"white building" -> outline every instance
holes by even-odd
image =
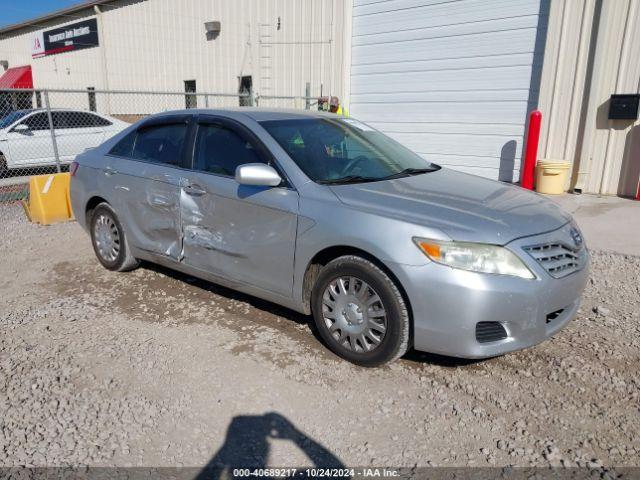
[[[336,95],[348,106],[350,114],[377,127],[437,163],[471,173],[507,181],[518,180],[529,112],[537,107],[544,114],[539,158],[571,161],[573,169],[566,189],[640,197],[640,125],[636,116],[640,90],[640,0],[348,0],[117,0],[92,2],[19,25],[0,29],[0,61],[7,60],[10,67],[31,65],[34,87],[158,90],[183,91],[195,88],[199,91],[234,93],[250,82],[253,93],[265,98],[269,96]],[[99,45],[40,57],[33,42],[52,29],[95,18]],[[612,94],[630,94],[625,100],[626,115],[610,113]],[[294,104],[260,103],[287,107]]]
[[[198,92],[231,93],[238,92],[242,81],[254,91],[264,96],[291,95],[304,96],[309,82],[311,94],[342,95],[343,72],[345,2],[340,0],[102,0],[92,1],[23,23],[0,29],[0,61],[5,59],[11,67],[31,65],[34,88],[160,91],[178,92],[195,88]]]

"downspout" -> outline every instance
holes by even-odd
[[[98,5],[94,5],[94,10],[96,14],[98,29],[99,40],[100,44],[99,48],[101,53],[101,57],[103,77],[103,89],[109,91],[109,86],[107,65],[106,44],[104,33],[103,20],[103,13]],[[105,101],[106,111],[107,114],[111,114],[110,101],[110,96],[107,92]]]
[[[574,180],[573,191],[580,194],[583,190],[590,171],[592,162],[591,153],[592,147],[590,143],[592,140],[591,135],[587,135],[586,131],[588,122],[591,117],[590,112],[596,108],[595,100],[590,98],[592,86],[594,82],[596,53],[600,31],[600,23],[602,12],[603,0],[596,0],[592,19],[591,36],[589,43],[589,51],[587,61],[585,79],[585,86],[583,92],[580,119],[578,127],[578,136],[576,140],[576,150],[574,158],[578,165],[574,167],[573,172]],[[588,158],[582,158],[586,151]]]

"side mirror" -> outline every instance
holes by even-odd
[[[283,180],[273,167],[265,164],[257,163],[251,163],[238,166],[235,173],[235,180],[241,185],[264,186],[269,186],[274,187],[280,185]]]
[[[25,124],[18,124],[20,125],[16,125],[13,129],[14,132],[21,133],[26,133],[30,130],[28,126]]]

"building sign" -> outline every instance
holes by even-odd
[[[36,58],[59,53],[95,47],[99,45],[98,35],[97,20],[93,18],[87,20],[45,31],[36,32],[32,37],[32,58]]]

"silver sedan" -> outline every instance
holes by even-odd
[[[329,114],[244,108],[236,110],[192,110],[164,113],[144,119],[98,147],[79,155],[72,166],[71,200],[76,219],[89,232],[98,260],[109,270],[123,271],[135,268],[140,260],[153,262],[313,315],[315,327],[328,347],[343,358],[363,366],[377,366],[400,358],[408,348],[466,358],[490,357],[537,344],[563,328],[576,313],[588,275],[588,255],[581,233],[569,215],[546,199],[521,188],[438,167],[362,122]]]

